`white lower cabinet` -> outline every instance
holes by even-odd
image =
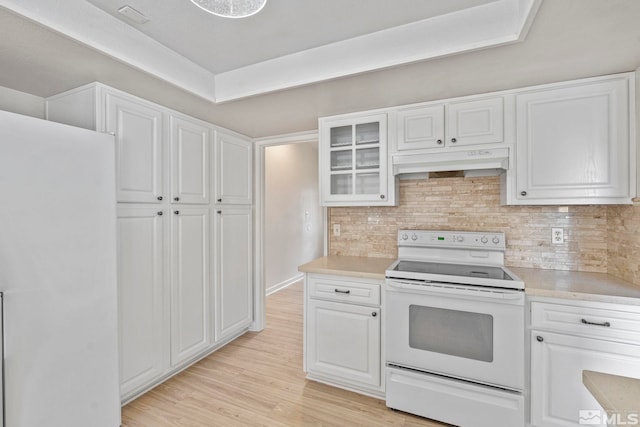
[[[361,383],[376,387],[380,386],[380,333],[379,308],[372,308],[348,304],[336,303],[311,299],[308,304],[308,328],[309,334],[307,366],[309,372],[338,377],[342,380]]]
[[[248,330],[253,318],[252,233],[252,207],[218,207],[212,218],[210,206],[179,205],[164,203],[159,206],[121,204],[118,209],[119,328],[120,336],[121,400],[125,402],[156,385],[173,374]]]
[[[155,207],[134,208],[130,207],[119,207],[117,227],[118,237],[118,295],[120,390],[122,396],[126,396],[137,389],[159,378],[164,372],[167,366],[165,346],[167,335],[165,334],[169,319],[165,309],[166,296],[164,290],[163,272],[164,256],[163,240],[164,218],[162,211]]]
[[[222,341],[249,327],[253,317],[252,270],[252,209],[248,207],[238,207],[218,206],[215,216],[216,264],[216,307],[215,338],[216,342]]]
[[[211,311],[209,265],[210,254],[209,245],[209,230],[210,224],[208,207],[177,208],[172,211],[171,232],[172,271],[171,276],[171,365],[175,366],[199,354],[210,345],[210,315]]]
[[[382,373],[382,311],[380,301],[380,293],[381,283],[359,279],[307,274],[306,281],[305,338],[305,368],[308,378],[366,394],[381,397],[384,393],[384,383]]]
[[[603,427],[607,425],[603,415],[603,409],[583,383],[583,370],[636,378],[640,378],[640,311],[637,307],[581,302],[573,305],[542,302],[532,302],[531,363],[531,425],[537,427],[565,427],[586,424]],[[589,414],[598,416],[600,423],[594,418],[587,421],[584,417]]]

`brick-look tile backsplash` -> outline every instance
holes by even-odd
[[[613,206],[609,208],[607,221],[609,242],[608,249],[608,273],[634,283],[640,286],[640,202],[636,202],[634,206]]]
[[[329,254],[395,258],[397,254],[396,238],[398,228],[473,231],[503,231],[507,240],[506,264],[510,266],[597,272],[608,272],[609,258],[618,257],[613,274],[631,281],[631,276],[638,280],[640,207],[568,206],[568,212],[560,212],[559,206],[501,206],[499,198],[500,186],[498,177],[465,178],[460,176],[418,180],[403,180],[400,184],[400,204],[396,207],[365,207],[331,208],[329,212],[329,232],[334,224],[341,224],[341,236],[335,238],[330,231]],[[607,242],[613,231],[622,229],[632,231],[634,236],[627,241],[622,239],[608,251]],[[562,245],[551,245],[551,227],[564,227],[566,243]],[[610,211],[617,219],[609,225],[607,216]],[[629,269],[635,274],[621,273]]]

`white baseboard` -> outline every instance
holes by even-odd
[[[267,288],[265,292],[267,297],[268,296],[289,286],[303,279],[305,274],[301,273],[300,274],[274,285]]]

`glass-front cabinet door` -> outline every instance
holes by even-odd
[[[320,164],[322,204],[326,206],[389,205],[395,204],[395,190],[388,186],[390,179],[387,175],[387,114],[379,114],[349,118],[320,119]]]

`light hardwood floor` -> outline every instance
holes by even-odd
[[[196,427],[277,426],[406,426],[441,427],[446,425],[386,408],[384,401],[306,380],[302,367],[303,288],[301,281],[267,298],[267,328],[259,333],[248,333],[122,408],[123,427],[166,427],[189,426]]]

